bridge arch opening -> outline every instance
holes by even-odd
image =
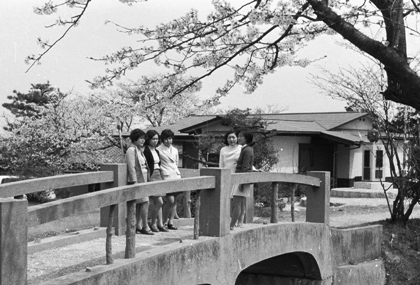
[[[261,261],[248,267],[241,271],[236,280],[235,285],[243,285],[268,284],[273,285],[294,284],[299,280],[299,284],[306,285],[315,284],[313,280],[322,280],[319,267],[315,259],[311,254],[304,252],[294,252],[277,256],[267,259]]]

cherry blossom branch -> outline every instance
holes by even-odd
[[[65,31],[54,43],[50,45],[45,42],[40,44],[47,46],[47,49],[35,58],[34,56],[28,56],[27,61],[26,59],[27,62],[32,61],[33,61],[31,65],[29,67],[25,72],[26,73],[37,63],[39,63],[42,58],[60,41],[65,37],[70,30],[71,29],[76,26],[83,15],[87,9],[87,8],[89,4],[92,0],[86,0],[86,2],[83,6],[81,13],[71,18],[75,21],[65,22],[65,24],[70,24],[70,25]],[[64,3],[60,4],[64,6]],[[50,27],[53,26],[52,24]],[[39,41],[41,42],[40,38]],[[56,7],[59,5],[55,6]]]

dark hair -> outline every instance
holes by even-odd
[[[140,129],[133,129],[135,130],[131,131],[130,136],[131,141],[134,142],[138,140],[139,138],[144,137],[145,137],[145,132]]]
[[[253,139],[253,134],[251,132],[245,131],[239,131],[238,134],[239,136],[239,133],[242,133],[243,137],[244,136],[246,144],[249,145],[252,143]]]
[[[166,129],[162,131],[161,134],[161,139],[162,143],[165,139],[169,138],[173,138],[174,137],[174,133],[169,129]]]
[[[235,130],[231,130],[227,132],[224,136],[224,143],[225,145],[229,145],[228,139],[227,141],[229,135],[231,134],[235,134],[236,138],[237,136],[237,132],[233,131]]]
[[[148,130],[146,134],[145,146],[146,145],[150,145],[150,140],[156,135],[158,136],[158,140],[159,140],[159,136],[160,137],[158,132],[154,130]]]

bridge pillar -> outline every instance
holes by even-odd
[[[105,164],[101,165],[101,171],[114,171],[114,182],[108,183],[101,183],[101,190],[117,187],[126,185],[127,177],[127,167],[125,163],[118,163],[114,164]],[[122,236],[120,235],[125,235],[126,227],[127,208],[125,202],[117,204],[114,214],[114,225],[115,235]],[[100,227],[108,227],[109,210],[109,206],[103,208],[101,208],[100,213]]]
[[[0,271],[0,285],[13,284],[27,284],[27,228],[28,206],[27,200],[8,198],[1,198],[0,201]]]
[[[200,176],[215,176],[216,180],[216,184],[215,189],[201,190],[200,196],[201,201],[199,221],[199,236],[205,236],[222,237],[228,235],[230,232],[230,193],[231,195],[230,182],[231,172],[229,169],[211,168],[202,168],[200,171]]]
[[[329,225],[330,211],[329,213],[330,191],[330,172],[315,171],[307,172],[308,177],[309,176],[315,177],[320,179],[320,187],[314,187],[306,192],[307,197],[306,216],[306,221],[316,223],[324,223]]]

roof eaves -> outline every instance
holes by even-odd
[[[221,116],[217,115],[215,115],[215,117],[206,121],[202,122],[199,123],[182,129],[177,130],[181,133],[189,133],[189,130],[197,129],[198,128],[205,125],[222,119]]]

